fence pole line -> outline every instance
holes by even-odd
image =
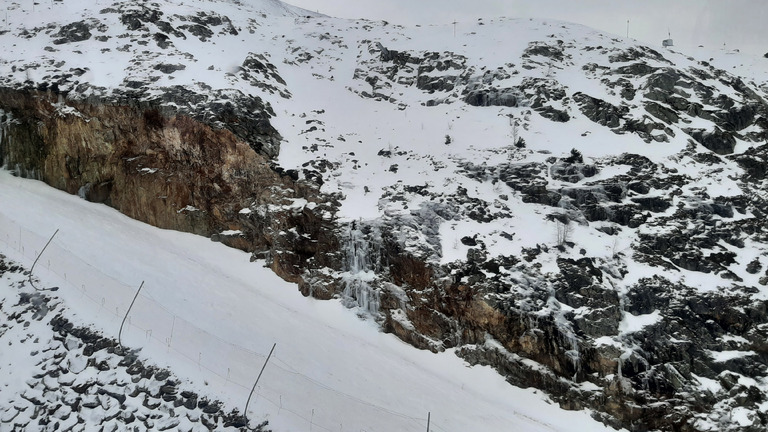
[[[173,320],[170,335],[168,339],[167,337],[167,343],[169,350],[170,348],[172,343],[173,335],[175,328],[176,319],[176,315],[174,313],[173,318]]]
[[[248,426],[247,411],[251,398],[262,375],[273,353],[277,343],[274,343],[262,367],[260,372],[257,377],[256,381],[253,386],[250,393],[248,398],[243,412],[243,417],[247,428]]]
[[[28,279],[30,284],[35,290],[40,291],[44,291],[49,290],[54,291],[59,288],[55,287],[48,289],[40,289],[36,287],[32,280],[32,276],[35,266],[45,250],[49,246],[53,239],[59,231],[57,228],[56,230],[45,245],[37,256],[32,265],[30,269]],[[21,233],[20,236],[21,239]]]
[[[122,352],[123,348],[121,337],[122,331],[126,320],[138,296],[144,285],[144,281],[142,281],[139,288],[134,296],[132,301],[127,309],[120,326],[118,336],[118,344]]]
[[[328,418],[328,412],[323,409],[324,405],[312,409],[311,416],[307,419],[306,414],[307,403],[300,401],[291,401],[291,394],[287,395],[287,404],[283,404],[281,390],[270,383],[271,372],[267,377],[267,385],[260,380],[267,365],[273,357],[284,365],[272,365],[278,368],[278,376],[287,373],[290,380],[308,381],[301,385],[307,385],[321,392],[326,392],[349,399],[354,404],[366,410],[380,411],[378,415],[383,414],[389,416],[399,417],[412,423],[406,429],[410,431],[421,430],[426,419],[428,424],[428,431],[437,430],[443,430],[439,424],[432,425],[430,412],[427,419],[416,416],[410,416],[349,394],[337,389],[300,372],[288,362],[281,361],[280,357],[273,353],[277,351],[275,343],[266,358],[262,354],[231,342],[196,325],[175,314],[167,307],[154,298],[150,293],[143,293],[143,281],[121,321],[121,328],[124,332],[125,321],[132,326],[132,308],[138,300],[138,295],[152,303],[151,309],[159,308],[159,312],[173,319],[170,337],[164,338],[154,335],[153,329],[143,329],[137,324],[138,331],[143,331],[148,341],[162,345],[164,339],[168,349],[184,358],[192,364],[197,363],[199,368],[223,379],[228,387],[230,382],[238,388],[242,388],[247,391],[247,384],[243,385],[239,381],[241,373],[252,368],[246,365],[260,358],[265,359],[256,382],[252,388],[243,415],[247,417],[247,410],[251,401],[257,403],[252,394],[262,395],[264,386],[269,389],[268,395],[264,395],[264,399],[277,410],[278,416],[289,415],[308,422],[312,431],[323,430],[338,430],[343,431],[343,423],[338,420],[334,421]],[[106,274],[99,268],[85,261],[77,255],[62,254],[63,248],[58,242],[55,246],[50,238],[48,245],[42,249],[36,260],[40,262],[42,253],[48,254],[48,266],[55,273],[61,275],[62,265],[75,274],[72,281],[68,281],[67,274],[63,273],[65,279],[73,286],[81,285],[81,298],[87,298],[95,305],[101,309],[109,311],[109,307],[117,307],[111,302],[110,306],[105,304],[105,297],[99,297],[96,291],[92,297],[86,286],[90,284],[103,285],[109,291],[119,290],[123,295],[133,290],[129,285],[111,275]],[[186,326],[191,326],[198,336],[220,344],[225,344],[234,348],[233,354],[237,360],[234,364],[227,365],[223,364],[219,365],[208,356],[205,365],[202,364],[202,352],[198,350],[198,357],[194,358],[194,350],[187,350],[184,343],[180,349],[173,346],[172,340],[174,336],[187,340]],[[44,239],[39,235],[27,230],[20,229],[20,240],[25,235],[35,243]],[[168,329],[165,319],[162,325],[158,327],[159,335]],[[319,409],[319,424],[314,424],[314,412]],[[180,330],[175,330],[175,324],[178,319],[182,320]],[[356,429],[358,425],[355,419],[348,428]],[[139,308],[142,318],[145,314],[143,303]],[[118,338],[119,345],[122,349],[121,331],[119,331]],[[279,396],[278,401],[268,397],[275,394]],[[254,425],[249,425],[246,418],[246,424],[251,431]],[[363,418],[360,426],[366,422]],[[7,241],[11,242],[7,233]],[[21,245],[23,251],[26,245]],[[38,248],[31,246],[31,250]],[[114,298],[110,292],[110,299]],[[262,383],[262,387],[257,386]]]

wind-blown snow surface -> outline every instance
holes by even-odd
[[[250,419],[267,418],[274,432],[308,429],[310,421],[317,430],[423,431],[427,412],[432,412],[432,431],[482,430],[487,431],[597,431],[610,429],[592,420],[586,412],[562,411],[535,391],[513,388],[488,367],[470,367],[450,352],[438,354],[416,350],[391,335],[381,333],[372,322],[360,320],[337,301],[323,302],[301,297],[294,286],[279,279],[271,271],[249,261],[249,255],[193,235],[157,229],[128,218],[103,205],[91,204],[35,181],[18,179],[0,170],[0,246],[3,253],[29,268],[35,255],[55,229],[60,230],[34,270],[42,285],[61,287],[50,295],[63,299],[67,314],[76,322],[92,326],[115,338],[124,312],[141,281],[146,282],[123,335],[124,344],[141,349],[141,356],[157,364],[170,366],[177,375],[190,381],[190,385],[237,408],[242,407],[271,344],[277,343],[275,356],[265,371],[248,412]],[[24,382],[14,382],[0,389],[0,403],[25,387]],[[16,290],[2,285],[3,299]]]

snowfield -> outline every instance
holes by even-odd
[[[588,412],[563,411],[537,391],[512,387],[489,367],[470,367],[450,351],[438,354],[417,350],[391,335],[380,332],[373,321],[359,319],[338,301],[320,301],[301,297],[295,286],[279,279],[270,270],[249,261],[249,255],[195,235],[162,230],[132,220],[105,206],[90,203],[35,181],[16,178],[0,170],[0,252],[28,268],[54,231],[60,230],[35,267],[34,275],[40,278],[39,286],[60,288],[50,294],[63,300],[67,318],[116,338],[123,315],[141,282],[145,284],[121,336],[125,345],[141,349],[141,357],[161,366],[166,366],[200,392],[222,400],[232,408],[242,409],[272,343],[278,344],[246,413],[253,421],[267,419],[274,432],[304,430],[311,426],[319,430],[420,431],[426,428],[427,413],[431,413],[431,431],[484,431],[597,431],[613,430],[591,419]],[[0,403],[26,387],[23,381],[5,380],[0,382]],[[15,370],[26,362],[5,348],[0,355],[0,367]],[[3,299],[15,294],[16,288],[2,284]]]

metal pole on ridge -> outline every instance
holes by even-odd
[[[271,349],[253,386],[246,403],[243,413],[243,420],[244,418],[246,428],[248,428],[247,409],[250,402],[251,398],[262,375],[271,357],[276,346],[276,342]]]

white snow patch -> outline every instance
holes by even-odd
[[[619,330],[621,334],[626,334],[640,331],[647,326],[658,323],[662,317],[659,310],[656,310],[649,314],[639,315],[635,315],[625,312],[621,322],[619,324]]]
[[[753,351],[740,351],[736,350],[722,351],[714,351],[708,350],[708,355],[716,362],[724,362],[735,359],[750,356],[757,354]]]
[[[697,380],[700,384],[700,389],[711,392],[712,394],[716,394],[722,390],[722,385],[716,380],[699,376],[694,374],[691,374],[692,377]]]

